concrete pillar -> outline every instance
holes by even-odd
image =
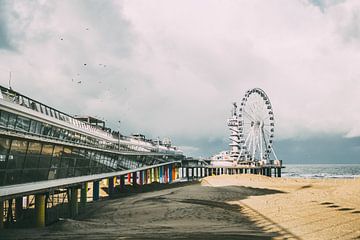
[[[132,175],[132,185],[135,186],[137,185],[137,172],[133,172]]]
[[[143,174],[144,176],[143,172],[145,171],[140,171],[139,174],[139,185],[143,185],[144,180],[143,176],[144,178]]]
[[[281,168],[278,168],[277,173],[277,177],[281,177]]]
[[[125,187],[125,177],[126,176],[122,175],[120,177],[120,189],[124,189]]]
[[[164,183],[168,183],[169,177],[169,170],[168,166],[164,166],[164,173],[163,171],[164,175],[163,173],[164,179]]]
[[[158,168],[155,168],[153,169],[154,173],[154,181],[157,182],[158,182]]]
[[[149,174],[149,183],[151,184],[153,181],[153,177],[154,173],[153,168],[151,168]]]
[[[80,206],[82,212],[85,209],[87,200],[87,199],[88,183],[86,182],[87,183],[83,183],[81,187],[80,200]]]
[[[169,181],[167,182],[171,183],[173,180],[173,166],[171,164],[168,166],[169,172],[169,178],[168,176]]]
[[[35,196],[35,226],[40,228],[41,227],[45,227],[45,217],[46,207],[45,194],[38,194],[36,195]]]
[[[99,193],[100,187],[99,180],[95,181],[93,183],[93,201],[97,201],[99,198]]]
[[[0,229],[3,229],[4,227],[3,217],[4,213],[4,203],[1,199],[0,201]]]
[[[162,183],[163,183],[163,167],[159,167],[159,182]]]
[[[19,198],[15,198],[15,218],[17,222],[21,221],[23,214],[23,197],[17,197]]]
[[[189,168],[187,167],[185,168],[186,172],[186,176],[188,181],[190,180],[189,173]]]
[[[114,177],[109,177],[108,180],[108,193],[109,197],[113,196],[114,192]]]
[[[148,184],[150,180],[149,177],[150,177],[151,169],[147,169],[145,172],[145,184]]]
[[[73,218],[78,215],[78,188],[76,187],[71,187],[69,193],[70,193],[69,200],[70,218]]]

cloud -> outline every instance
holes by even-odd
[[[13,45],[12,47],[8,34],[7,23],[7,15],[6,11],[7,7],[7,3],[5,2],[0,2],[0,43],[0,49],[11,50],[13,49]]]
[[[256,1],[205,1],[131,1],[3,1],[1,11],[6,13],[0,27],[0,84],[7,85],[9,70],[13,73],[13,88],[67,112],[103,116],[111,127],[118,128],[117,121],[121,120],[121,130],[128,134],[132,132],[142,132],[151,137],[171,137],[175,145],[192,146],[194,155],[208,155],[227,145],[227,133],[226,120],[230,113],[232,102],[241,100],[246,90],[255,87],[263,88],[269,96],[274,108],[276,123],[276,139],[309,138],[323,134],[334,134],[354,137],[360,135],[358,106],[360,86],[359,24],[360,4],[357,0],[339,1],[292,1],[282,0]],[[14,45],[17,51],[1,51]]]

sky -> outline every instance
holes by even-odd
[[[150,138],[168,137],[189,156],[209,156],[222,150],[227,150],[229,131],[226,125],[234,101],[239,103],[247,90],[257,87],[262,88],[270,98],[275,113],[275,136],[274,147],[279,158],[288,163],[360,163],[360,0],[240,0],[236,1],[146,0],[112,1],[78,0],[46,1],[42,0],[18,1],[0,0],[0,84],[7,87],[11,71],[11,87],[15,90],[71,114],[90,115],[105,119],[108,126],[127,134],[138,132],[143,133]]]

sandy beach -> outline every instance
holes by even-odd
[[[176,183],[169,185],[153,184],[119,193],[115,198],[88,204],[87,213],[80,215],[76,220],[65,219],[43,229],[9,229],[1,232],[1,239],[170,239],[346,239],[355,239],[360,237],[360,179],[325,180],[272,178],[255,175],[225,175],[208,177],[199,182],[187,183]]]
[[[236,204],[242,207],[242,213],[247,216],[259,226],[267,232],[276,232],[281,234],[280,240],[284,237],[298,239],[360,239],[360,179],[300,179],[270,178],[261,176],[249,175],[242,175],[234,176],[222,175],[224,176],[210,177],[201,182],[203,186],[212,186],[216,187],[229,186],[240,186],[278,191],[281,193],[254,196],[250,196],[245,199],[237,201],[230,201],[229,204]]]

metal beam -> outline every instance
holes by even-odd
[[[149,166],[148,166],[135,169],[119,171],[108,173],[96,174],[92,175],[69,178],[65,178],[53,180],[35,182],[23,184],[19,184],[0,187],[0,201],[23,196],[27,195],[31,195],[39,193],[48,192],[53,189],[60,188],[65,188],[81,184],[87,182],[102,180],[103,179],[140,171],[163,166],[176,163],[181,163],[181,161],[176,161]]]

